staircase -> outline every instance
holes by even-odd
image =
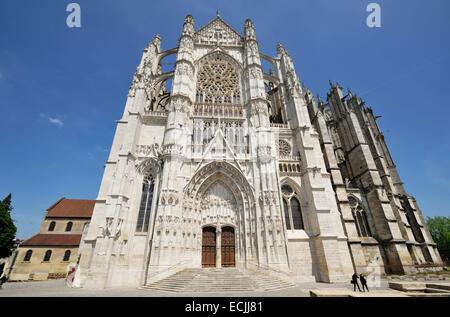
[[[275,277],[260,273],[250,271],[246,271],[234,268],[208,269],[186,269],[169,277],[143,287],[145,289],[172,292],[185,292],[189,293],[196,292],[235,292],[258,291],[265,291],[281,289],[295,286],[294,283],[285,281]]]

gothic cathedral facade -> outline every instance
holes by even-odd
[[[295,281],[347,282],[354,272],[367,272],[375,268],[384,273],[404,274],[425,267],[439,267],[442,262],[415,199],[406,193],[373,112],[362,100],[332,83],[326,102],[313,98],[311,92],[302,85],[295,71],[291,57],[282,45],[277,45],[277,56],[271,57],[260,52],[253,23],[246,19],[242,36],[218,16],[196,32],[193,17],[189,15],[185,18],[178,47],[163,51],[158,34],[147,46],[133,79],[123,115],[118,124],[89,229],[84,239],[76,280],[80,286],[90,288],[146,285],[187,268],[230,267],[286,276]],[[163,72],[162,61],[168,55],[176,55],[175,69]],[[263,71],[262,60],[271,65],[271,72]]]

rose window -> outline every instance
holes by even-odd
[[[204,103],[220,103],[236,104],[240,103],[240,93],[239,74],[234,62],[227,56],[221,53],[217,53],[207,57],[205,61],[201,64],[198,75],[197,88],[197,102]]]

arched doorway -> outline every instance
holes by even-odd
[[[224,227],[223,229],[222,227],[221,238],[221,257],[222,267],[235,267],[235,235],[234,228],[232,227]]]
[[[216,265],[216,229],[213,227],[204,227],[202,233],[202,267],[215,267]]]
[[[255,262],[259,261],[257,249],[258,248],[257,229],[254,224],[256,215],[254,195],[254,191],[241,171],[229,163],[215,161],[206,165],[197,171],[186,187],[183,205],[185,217],[199,223],[200,227],[198,232],[202,237],[198,244],[194,241],[193,245],[199,246],[193,253],[195,257],[195,267],[245,267],[249,261]],[[208,233],[209,227],[220,230]],[[222,245],[224,245],[224,253],[222,257]],[[217,240],[214,245],[214,235]],[[224,241],[221,240],[224,233]],[[214,253],[216,257],[214,262]],[[231,229],[223,229],[229,227]]]

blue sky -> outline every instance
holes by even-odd
[[[276,44],[282,42],[293,58],[298,74],[305,85],[324,98],[328,89],[328,80],[336,81],[364,99],[381,116],[380,123],[408,192],[415,195],[426,216],[450,215],[450,146],[448,129],[450,114],[449,94],[450,88],[450,0],[412,0],[378,1],[382,9],[382,28],[372,30],[366,26],[366,5],[372,1],[359,0],[257,1],[212,0],[176,0],[156,1],[140,0],[78,0],[82,10],[82,28],[70,30],[66,25],[66,6],[72,1],[56,0],[1,0],[0,5],[0,109],[2,114],[0,141],[0,197],[12,192],[14,208],[13,215],[18,227],[18,237],[25,238],[37,232],[46,208],[61,197],[96,199],[105,162],[115,129],[115,121],[121,117],[131,79],[145,46],[155,33],[160,33],[164,50],[176,46],[184,16],[191,12],[198,28],[214,17],[217,9],[229,24],[241,33],[246,17],[253,20],[262,51],[274,56]]]

